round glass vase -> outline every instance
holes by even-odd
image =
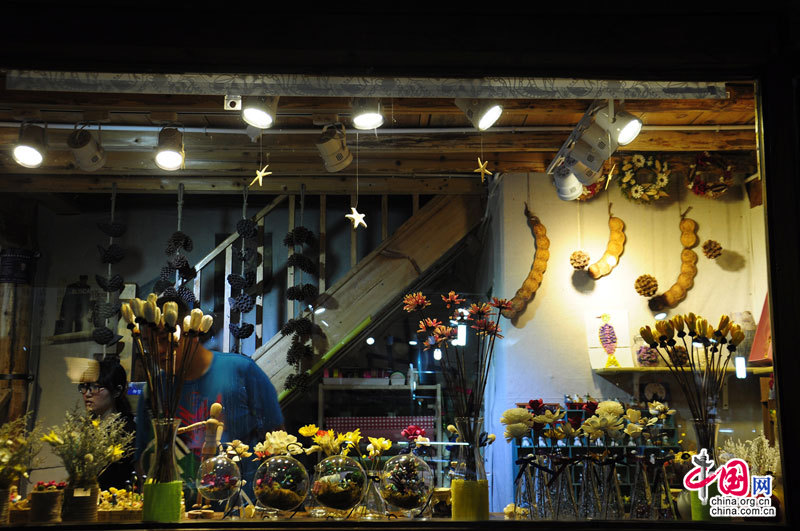
[[[394,456],[386,462],[381,475],[381,488],[380,493],[385,502],[392,507],[408,512],[409,517],[413,516],[413,511],[423,509],[429,501],[434,489],[434,480],[433,473],[429,465],[422,459],[412,453]]]
[[[182,482],[175,454],[175,442],[181,419],[165,418],[154,418],[152,422],[154,438],[154,452],[143,489],[143,521],[154,522],[179,522],[182,516],[181,504],[182,496]]]
[[[359,504],[366,492],[368,485],[368,479],[364,470],[356,460],[347,456],[335,455],[324,459],[315,466],[312,488],[312,493],[319,504],[329,509],[340,511],[349,511]]]
[[[225,455],[221,454],[204,460],[199,467],[196,482],[198,491],[203,498],[214,501],[223,501],[229,499],[235,494],[241,483],[241,474],[238,465]]]
[[[293,511],[300,507],[307,497],[309,486],[309,478],[305,467],[298,461],[289,455],[277,455],[264,460],[256,471],[253,481],[253,487],[256,498],[260,504],[267,508],[279,511]]]
[[[488,482],[485,470],[483,457],[479,439],[483,429],[483,417],[457,417],[454,422],[462,444],[459,448],[458,464],[455,475],[451,482],[452,519],[472,521],[489,520],[489,497]]]

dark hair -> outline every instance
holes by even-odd
[[[114,399],[114,411],[122,414],[123,417],[127,417],[132,416],[132,409],[130,403],[127,398],[127,390],[128,384],[126,371],[117,360],[104,360],[99,363],[99,374],[97,379],[97,383],[109,390],[112,395],[119,393]]]

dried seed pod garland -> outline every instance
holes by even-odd
[[[658,287],[657,279],[649,274],[642,274],[636,280],[634,286],[637,293],[644,297],[652,297],[657,293]]]
[[[611,213],[611,204],[609,204],[609,218],[608,225],[610,230],[608,243],[605,251],[601,258],[596,262],[588,267],[588,271],[591,278],[596,279],[609,274],[618,263],[620,257],[624,250],[624,245],[626,240],[624,232],[625,224],[620,218],[614,217]]]
[[[681,254],[681,269],[677,281],[665,292],[652,298],[648,303],[649,308],[655,312],[667,308],[673,308],[685,298],[688,290],[692,288],[697,271],[696,265],[698,260],[697,254],[690,249],[698,244],[698,238],[696,232],[698,227],[696,221],[686,217],[688,210],[682,214],[679,224],[681,235],[680,240],[683,247]]]
[[[250,323],[244,323],[240,325],[233,323],[229,323],[229,330],[231,335],[238,339],[245,339],[251,336],[254,331],[254,325]]]
[[[574,252],[570,256],[570,263],[574,269],[579,270],[583,270],[588,266],[590,262],[590,258],[588,254],[579,250]]]
[[[109,278],[103,277],[99,275],[95,275],[95,279],[97,283],[103,291],[108,292],[112,292],[121,291],[124,286],[124,280],[118,273]]]
[[[126,225],[120,222],[113,221],[111,222],[101,222],[97,224],[98,227],[103,233],[112,238],[118,238],[124,235],[126,231]]]
[[[549,257],[549,249],[550,241],[546,234],[546,228],[537,217],[532,214],[526,202],[525,207],[525,215],[531,228],[532,233],[535,239],[536,249],[531,269],[527,277],[510,302],[511,307],[502,311],[503,316],[509,319],[513,319],[522,313],[526,306],[540,286],[543,279],[543,275],[546,270],[547,264]]]
[[[315,276],[317,272],[316,267],[312,260],[303,254],[295,253],[288,258],[287,263],[287,267],[296,267],[304,272]]]
[[[100,254],[102,263],[107,264],[115,264],[121,261],[125,257],[125,252],[123,248],[117,244],[113,243],[106,248],[100,245],[97,246]]]
[[[193,248],[193,241],[189,236],[182,231],[178,230],[169,237],[165,251],[166,256],[173,255],[181,249],[185,250],[187,252],[191,252]]]
[[[242,313],[246,313],[250,312],[253,308],[255,303],[254,298],[250,295],[246,293],[242,293],[237,296],[229,298],[230,308],[231,306],[231,311],[234,311]]]
[[[704,254],[707,258],[711,259],[715,259],[719,257],[722,253],[722,247],[720,243],[713,240],[708,240],[702,244],[702,249]]]
[[[115,238],[122,236],[126,231],[126,226],[122,223],[115,221],[116,189],[116,183],[113,183],[110,201],[110,221],[98,223],[98,228],[108,236],[108,248],[97,245],[102,264],[106,264],[107,276],[95,275],[95,280],[102,290],[106,292],[105,302],[95,302],[93,321],[95,328],[92,334],[93,340],[97,343],[104,346],[103,353],[105,357],[105,347],[114,345],[122,338],[112,330],[117,326],[109,321],[117,316],[120,306],[119,300],[112,300],[112,293],[119,292],[124,288],[124,279],[118,274],[112,275],[112,265],[120,262],[125,256],[125,251],[121,246],[114,242]]]

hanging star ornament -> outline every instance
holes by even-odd
[[[359,225],[363,225],[366,229],[367,225],[364,220],[365,215],[358,212],[356,208],[351,207],[351,214],[345,215],[345,217],[351,220],[353,224],[353,228],[356,229]]]
[[[486,175],[494,175],[487,168],[488,161],[484,162],[481,161],[480,156],[478,159],[478,168],[472,171],[481,174],[481,181],[483,184]]]
[[[259,186],[262,186],[262,181],[263,177],[273,174],[270,172],[266,171],[269,165],[270,164],[266,164],[260,171],[258,169],[256,172],[256,176],[250,184],[250,186],[254,186],[253,185],[257,180]]]

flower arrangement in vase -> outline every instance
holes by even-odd
[[[50,482],[38,481],[32,492],[30,498],[30,509],[29,522],[51,523],[60,522],[64,491],[66,487],[66,482],[56,482],[52,479]]]
[[[41,443],[39,439],[40,433],[38,427],[30,431],[27,427],[29,418],[27,415],[6,423],[0,426],[0,523],[8,522],[9,512],[10,488],[19,478],[28,478],[28,471],[33,465],[34,459],[41,447]]]

